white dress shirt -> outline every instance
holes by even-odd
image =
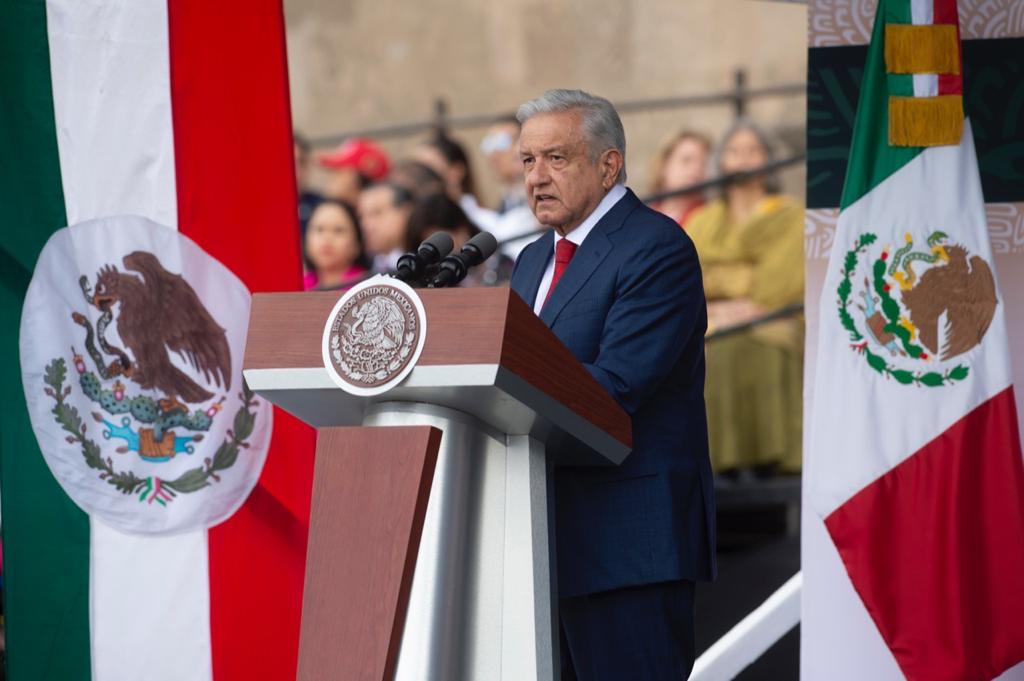
[[[371,270],[375,273],[386,273],[395,270],[399,259],[404,252],[402,249],[395,249],[387,253],[379,254],[373,257]]]
[[[458,202],[460,206],[469,218],[480,230],[484,231],[493,232],[498,220],[499,216],[497,212],[480,206],[476,199],[473,195],[467,193],[462,195]]]
[[[602,217],[622,198],[626,195],[626,187],[621,184],[616,184],[608,192],[592,213],[577,227],[564,237],[555,232],[552,249],[552,255],[541,281],[533,307],[535,313],[539,316],[546,299],[554,275],[555,257],[555,250],[559,241],[564,238],[575,244],[579,247]]]
[[[524,237],[502,245],[501,252],[515,260],[525,247],[536,240],[538,231],[541,227],[528,205],[523,205],[511,209],[499,215],[497,223],[492,233],[500,242],[507,239],[525,235]]]

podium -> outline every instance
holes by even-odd
[[[630,418],[516,294],[505,288],[475,288],[417,290],[426,314],[426,339],[417,363],[403,382],[379,396],[355,396],[337,387],[324,366],[321,344],[325,325],[339,294],[330,292],[256,294],[253,299],[243,371],[250,389],[318,429],[318,435],[297,678],[303,681],[362,681],[557,680],[559,643],[550,475],[552,465],[603,466],[620,464],[632,449]]]

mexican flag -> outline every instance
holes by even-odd
[[[0,470],[8,679],[26,681],[294,678],[295,673],[313,450],[313,431],[249,394],[239,379],[249,292],[299,288],[300,266],[283,22],[279,0],[211,2],[188,0],[0,0],[0,355]]]
[[[1004,314],[1004,294],[997,288],[970,122],[964,114],[958,11],[955,0],[880,0],[861,91],[840,215],[820,309],[820,334],[806,465],[806,500],[822,518],[856,592],[906,678],[914,680],[992,679],[1024,658],[1024,472]]]

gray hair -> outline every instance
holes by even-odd
[[[611,102],[604,98],[592,95],[582,90],[552,89],[545,92],[540,96],[521,105],[518,109],[516,117],[521,125],[531,118],[539,114],[577,111],[581,116],[585,135],[592,162],[596,162],[602,153],[610,149],[618,150],[624,160],[616,183],[625,184],[627,175],[625,163],[626,143],[624,130],[619,115]]]
[[[722,136],[712,162],[714,170],[719,176],[723,175],[722,159],[726,145],[736,133],[745,130],[752,132],[758,140],[765,152],[766,164],[771,164],[775,159],[775,153],[773,141],[769,134],[751,119],[741,116],[734,121]],[[780,191],[779,183],[774,174],[766,174],[763,180],[766,192],[770,194],[774,194]]]

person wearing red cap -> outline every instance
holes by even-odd
[[[389,157],[377,144],[366,138],[349,138],[332,151],[323,153],[318,156],[318,161],[321,166],[331,171],[325,183],[325,196],[355,205],[358,201],[359,195],[363,188],[374,182],[379,182],[387,177],[390,167]]]

